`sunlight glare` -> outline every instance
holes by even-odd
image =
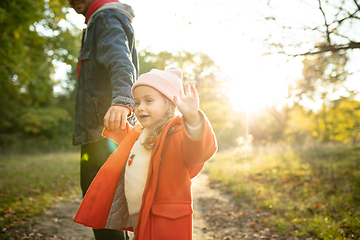
[[[272,98],[271,94],[274,90],[265,86],[264,81],[257,79],[252,79],[250,78],[246,81],[238,79],[233,81],[230,87],[228,95],[230,97],[230,101],[233,106],[235,110],[240,110],[242,109],[248,112],[255,112],[261,110],[266,106],[272,103]]]
[[[301,76],[301,60],[286,62],[279,56],[272,56],[270,57],[259,57],[256,59],[244,59],[243,62],[237,64],[242,68],[234,68],[232,74],[230,73],[233,79],[229,86],[228,95],[235,111],[239,111],[243,110],[250,113],[258,112],[264,109],[265,107],[273,105],[274,103],[282,105],[288,103],[285,97],[287,94],[287,83],[288,79],[295,79]]]

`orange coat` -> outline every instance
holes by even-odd
[[[169,122],[156,140],[155,146],[152,151],[147,181],[144,193],[136,230],[136,240],[162,240],[166,239],[177,240],[183,240],[192,239],[192,212],[191,179],[201,171],[205,162],[211,158],[217,150],[217,142],[211,126],[205,115],[201,112],[204,117],[204,130],[201,139],[192,139],[185,129],[182,117],[177,117]],[[94,228],[106,228],[122,230],[132,230],[129,224],[130,221],[123,189],[124,185],[123,176],[123,170],[133,145],[140,133],[138,127],[132,128],[127,124],[127,128],[118,134],[104,131],[104,135],[119,144],[113,153],[99,171],[88,190],[82,202],[74,219],[75,222]]]

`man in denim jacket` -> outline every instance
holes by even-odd
[[[131,24],[134,14],[130,6],[121,3],[117,0],[69,0],[70,4],[78,14],[84,14],[87,27],[83,32],[82,44],[79,57],[77,90],[75,112],[75,118],[73,132],[73,145],[81,145],[81,160],[80,169],[81,187],[84,195],[97,172],[113,150],[106,139],[101,136],[104,126],[108,130],[118,132],[120,128],[124,128],[126,120],[130,113],[133,105],[133,100],[131,94],[131,88],[138,76],[138,60],[135,45],[134,31]],[[104,229],[93,229],[96,240],[109,239],[128,239],[127,233]]]

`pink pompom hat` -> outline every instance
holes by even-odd
[[[153,69],[149,72],[141,75],[135,83],[132,88],[132,93],[134,96],[134,90],[136,87],[144,85],[154,88],[165,96],[171,101],[174,102],[174,96],[177,96],[180,100],[180,93],[179,95],[180,90],[183,90],[182,81],[182,76],[183,76],[182,72],[179,68],[171,66],[163,70]]]

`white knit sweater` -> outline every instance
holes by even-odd
[[[149,166],[151,155],[152,150],[147,150],[141,143],[145,142],[146,128],[144,130],[135,143],[131,151],[125,167],[125,195],[127,202],[130,216],[131,215],[139,212],[141,205],[142,197],[144,190],[147,178]],[[129,166],[129,162],[132,157],[132,163]]]

